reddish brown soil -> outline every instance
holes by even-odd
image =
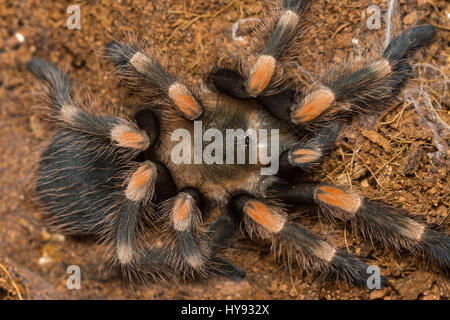
[[[33,56],[39,56],[65,68],[70,76],[105,102],[131,109],[132,101],[126,89],[119,86],[112,73],[112,67],[98,54],[111,37],[122,38],[129,31],[149,41],[167,55],[195,81],[211,66],[217,53],[232,50],[231,25],[240,18],[261,17],[263,9],[271,6],[268,2],[243,0],[194,0],[116,1],[81,2],[82,30],[67,30],[66,25],[66,9],[73,1],[31,1],[3,1],[0,5],[0,291],[0,299],[38,298],[105,299],[200,299],[232,298],[243,299],[447,299],[450,295],[449,278],[438,268],[428,264],[419,257],[401,256],[372,245],[351,232],[343,225],[331,226],[323,219],[312,218],[313,231],[325,235],[331,242],[380,267],[391,283],[387,288],[372,293],[327,281],[318,281],[316,276],[307,275],[295,270],[290,274],[281,264],[274,263],[268,244],[240,240],[227,253],[231,260],[247,272],[247,278],[238,284],[222,278],[174,283],[151,283],[147,286],[137,285],[134,290],[115,272],[99,271],[99,247],[93,241],[76,239],[48,233],[42,223],[42,211],[32,200],[33,178],[30,163],[35,163],[39,156],[32,151],[48,137],[45,123],[33,109],[37,102],[32,93],[36,91],[37,82],[23,65]],[[315,179],[359,189],[373,199],[386,201],[429,223],[437,224],[448,233],[449,227],[450,188],[448,178],[448,162],[432,162],[428,155],[437,150],[429,129],[421,121],[412,105],[400,99],[398,103],[378,119],[358,121],[345,131],[332,155],[318,171]],[[381,31],[368,30],[365,23],[367,17],[366,8],[377,2],[385,13],[386,1],[321,1],[314,5],[311,14],[311,27],[304,51],[299,53],[299,60],[304,69],[314,73],[328,63],[338,63],[354,51],[353,38],[359,39],[362,44],[381,42],[385,25],[383,19]],[[396,17],[403,29],[424,22],[430,22],[440,26],[436,41],[416,59],[442,67],[448,77],[449,5],[445,0],[401,0],[399,12]],[[66,287],[66,267],[73,264],[80,265],[82,272],[82,289],[69,291]],[[441,98],[441,106],[436,111],[443,121],[450,123],[448,91]],[[293,72],[306,82],[311,80],[294,67]],[[26,38],[21,44],[14,35],[19,32]]]

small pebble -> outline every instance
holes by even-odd
[[[52,262],[53,262],[53,258],[49,257],[44,257],[44,256],[40,258],[39,258],[38,262],[41,266],[46,265]]]

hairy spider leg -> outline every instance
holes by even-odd
[[[145,86],[147,90],[153,90],[155,95],[160,95],[169,101],[169,104],[173,106],[181,116],[188,120],[195,120],[201,116],[203,109],[193,92],[184,84],[166,71],[159,59],[154,53],[149,50],[145,50],[136,45],[128,44],[117,41],[112,41],[106,47],[106,56],[117,66],[119,75],[130,85],[140,87]]]
[[[354,62],[350,63],[348,67],[339,66],[325,73],[320,83],[310,90],[296,103],[292,106],[291,121],[299,125],[307,125],[312,122],[328,121],[330,117],[350,112],[365,113],[382,110],[392,102],[399,90],[405,83],[411,73],[411,68],[405,60],[416,51],[430,42],[436,34],[435,28],[431,25],[423,25],[409,29],[391,40],[388,46],[380,58],[366,63],[356,71],[352,70]]]
[[[424,224],[416,221],[383,204],[374,202],[353,192],[346,191],[338,187],[317,183],[302,183],[294,185],[279,181],[270,186],[266,187],[266,193],[288,204],[314,204],[319,205],[325,214],[332,218],[351,222],[355,230],[368,239],[380,242],[385,246],[397,250],[407,250],[412,252],[423,251],[445,269],[450,266],[450,238],[445,234],[431,229]]]
[[[360,286],[365,286],[368,278],[367,269],[367,265],[344,251],[337,249],[327,242],[308,232],[299,227],[296,223],[289,221],[288,216],[278,205],[272,205],[267,199],[263,199],[244,194],[238,194],[230,200],[230,214],[242,221],[244,230],[248,233],[251,238],[259,238],[272,240],[272,249],[276,255],[284,257],[288,266],[296,265],[306,271],[314,271],[319,272],[324,276],[331,276],[349,283]]]

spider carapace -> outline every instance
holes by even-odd
[[[49,214],[48,220],[51,227],[67,234],[94,234],[105,246],[107,261],[120,266],[126,273],[144,279],[219,274],[240,278],[245,273],[219,255],[235,235],[271,240],[274,253],[285,257],[289,265],[296,265],[307,271],[314,271],[357,285],[365,285],[368,275],[365,263],[310,232],[294,218],[297,206],[315,206],[330,219],[348,222],[364,237],[392,249],[423,253],[445,269],[449,267],[450,249],[449,237],[381,203],[376,203],[361,195],[335,186],[301,180],[305,170],[311,171],[331,149],[344,121],[357,114],[381,111],[391,104],[413,71],[407,61],[416,51],[430,42],[436,33],[432,25],[416,26],[393,38],[384,50],[329,69],[312,87],[300,88],[285,76],[289,61],[299,48],[305,26],[305,18],[312,0],[284,0],[261,25],[249,46],[233,63],[217,64],[198,87],[183,82],[153,49],[134,43],[113,41],[106,45],[106,55],[116,67],[121,80],[142,95],[143,105],[131,119],[111,112],[100,115],[78,98],[66,75],[53,65],[36,58],[29,62],[29,69],[49,86],[46,114],[57,124],[58,129],[42,154],[37,175],[37,195]]]

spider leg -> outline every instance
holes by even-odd
[[[326,155],[327,151],[333,146],[339,132],[340,126],[339,122],[332,122],[328,127],[323,127],[310,139],[293,146],[290,150],[284,151],[280,158],[280,170],[288,170],[296,167],[301,168],[308,169],[319,163],[321,158]]]
[[[267,200],[258,198],[245,194],[239,194],[232,198],[230,202],[230,213],[237,221],[241,221],[243,228],[251,238],[255,237],[272,240],[272,248],[276,254],[284,255],[287,260],[288,264],[296,263],[299,266],[307,271],[315,271],[320,272],[324,275],[330,275],[335,276],[340,279],[353,284],[364,286],[368,277],[367,270],[367,265],[341,250],[335,248],[327,242],[304,230],[294,223],[289,221],[286,213],[278,206],[270,204]]]
[[[215,220],[208,230],[208,234],[212,241],[212,248],[213,252],[217,252],[221,249],[225,247],[230,239],[234,235],[233,225],[228,217],[221,216]],[[223,275],[232,279],[238,281],[245,277],[245,272],[241,270],[241,269],[222,257],[214,256],[213,259],[213,268],[212,272],[219,275]]]
[[[209,202],[197,189],[186,187],[179,191],[177,195],[161,204],[161,219],[164,226],[161,237],[161,243],[168,244],[164,246],[164,256],[166,256],[169,264],[173,266],[177,273],[184,272],[184,274],[202,273],[206,273],[213,256],[213,242],[208,233],[208,231],[203,229],[203,215],[207,214],[209,209]]]
[[[405,60],[430,42],[435,34],[435,28],[431,25],[423,25],[409,29],[391,40],[388,46],[379,58],[361,63],[354,62],[330,70],[325,73],[320,83],[307,92],[301,94],[301,98],[297,99],[294,88],[285,88],[280,90],[278,82],[268,84],[274,73],[272,69],[261,63],[255,64],[253,78],[265,79],[265,90],[255,95],[248,92],[249,79],[239,71],[219,68],[209,75],[208,80],[219,90],[235,98],[244,99],[254,98],[273,115],[279,119],[300,126],[309,126],[319,122],[325,122],[337,116],[358,112],[363,113],[380,110],[389,105],[406,82],[412,71],[410,66]]]
[[[299,125],[306,125],[317,122],[326,121],[331,117],[350,112],[367,112],[380,110],[389,104],[404,84],[411,73],[411,68],[405,60],[416,51],[429,43],[436,33],[435,28],[431,25],[424,25],[411,28],[400,35],[392,39],[390,43],[380,58],[364,63],[360,67],[357,62],[352,62],[348,67],[342,66],[325,73],[321,83],[305,94],[297,103],[292,106],[291,117],[292,122]]]
[[[150,144],[155,138],[154,132],[149,136],[137,127],[132,121],[117,117],[107,116],[95,116],[82,109],[73,98],[73,91],[68,77],[55,66],[45,61],[33,57],[28,63],[29,70],[39,78],[49,84],[49,97],[50,115],[52,119],[58,122],[63,123],[74,130],[87,132],[94,137],[105,138],[111,141],[113,145],[137,151],[146,150]]]
[[[145,211],[145,206],[148,202],[153,197],[157,180],[158,171],[156,165],[150,161],[145,161],[129,173],[125,183],[126,187],[124,190],[124,200],[117,211],[106,217],[106,224],[112,226],[109,228],[109,237],[115,245],[115,255],[121,265],[126,265],[132,263],[138,249],[136,248],[138,240],[136,234],[138,230],[141,212]]]
[[[393,209],[378,203],[369,200],[354,193],[332,186],[315,183],[303,183],[292,185],[278,181],[266,187],[265,192],[288,204],[318,204],[326,214],[333,218],[351,222],[354,228],[366,238],[376,240],[395,250],[405,249],[411,251],[423,250],[440,265],[446,269],[450,264],[450,239],[446,234],[438,232],[429,228],[425,225],[397,212]]]
[[[212,82],[217,89],[235,98],[244,99],[254,98],[277,118],[290,122],[291,107],[295,101],[296,90],[292,88],[286,88],[287,83],[283,79],[283,65],[292,53],[298,51],[298,47],[305,25],[305,17],[312,0],[283,0],[269,23],[263,23],[260,35],[253,44],[254,48],[261,47],[260,38],[264,42],[263,47],[256,56],[251,56],[247,61],[239,63],[243,66],[240,71],[219,67],[211,72],[208,78],[208,82]]]
[[[118,69],[117,72],[130,86],[137,87],[153,97],[160,97],[164,103],[173,106],[178,113],[187,120],[194,120],[201,116],[203,109],[195,95],[186,85],[169,73],[163,65],[163,62],[156,55],[148,49],[144,49],[136,45],[128,44],[117,41],[112,41],[106,47],[106,55],[115,65]]]
[[[270,82],[277,82],[278,75],[283,73],[282,67],[279,62],[283,57],[292,45],[295,45],[304,25],[304,17],[312,0],[285,0],[281,2],[281,8],[279,11],[279,16],[273,18],[276,22],[274,27],[264,31],[261,38],[266,38],[264,47],[250,64],[249,70],[246,70],[246,80],[244,84],[245,91],[252,97],[256,97],[262,93],[268,87]]]
[[[57,132],[50,143],[42,154],[37,175],[37,184],[36,189],[39,200],[48,210],[50,214],[48,221],[52,229],[69,234],[95,234],[104,228],[103,218],[114,210],[110,205],[116,201],[111,198],[111,194],[115,192],[121,193],[121,185],[123,181],[120,177],[120,165],[123,161],[119,160],[114,154],[105,151],[103,143],[94,139],[87,133],[64,128]]]
[[[291,114],[291,107],[295,101],[295,92],[293,88],[284,88],[275,90],[276,92],[272,94],[260,95],[256,97],[251,97],[245,90],[244,86],[245,80],[238,72],[234,70],[224,69],[220,68],[212,71],[208,76],[207,83],[211,83],[215,88],[232,97],[240,99],[255,99],[270,113],[275,117],[288,123],[291,123],[290,112]]]
[[[103,235],[102,239],[115,251],[114,257],[120,264],[125,265],[132,263],[137,250],[136,234],[141,213],[150,199],[155,196],[155,187],[158,183],[164,186],[156,193],[157,199],[168,197],[165,193],[174,185],[166,168],[159,164],[148,161],[135,165],[124,158],[116,157],[117,150],[110,146],[130,149],[140,151],[145,150],[157,138],[159,129],[157,121],[152,113],[142,109],[138,122],[145,130],[140,130],[135,123],[121,118],[108,116],[95,116],[79,108],[72,97],[72,88],[67,76],[56,67],[40,59],[33,59],[27,64],[31,71],[50,85],[49,95],[51,115],[57,121],[65,125],[56,135],[43,155],[38,176],[38,194],[53,215],[52,222],[56,228],[75,233],[91,233]],[[123,183],[123,171],[131,167],[125,179],[123,192],[120,187]]]

